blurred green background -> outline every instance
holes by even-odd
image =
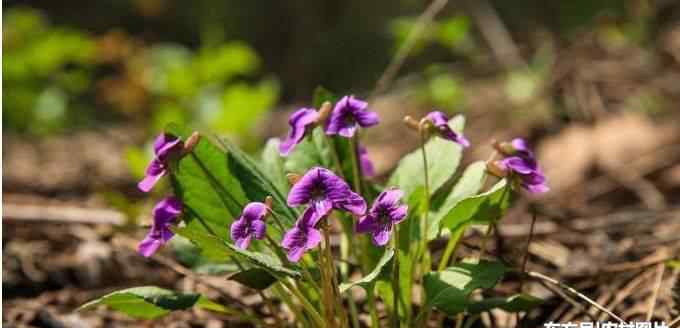
[[[127,1],[63,2],[46,1],[4,2],[3,25],[4,127],[13,133],[41,136],[110,124],[132,123],[149,131],[157,131],[168,121],[191,122],[253,142],[252,126],[264,113],[282,104],[308,102],[316,85],[348,93],[367,94],[371,89],[427,4],[422,1],[212,1],[131,0]],[[669,6],[676,11],[678,6],[644,0],[558,1],[523,0],[490,2],[512,34],[537,59],[530,62],[530,71],[523,70],[509,79],[509,92],[520,99],[529,93],[546,69],[540,59],[550,60],[550,48],[532,39],[538,32],[549,33],[556,41],[569,40],[583,30],[600,30],[611,43],[647,43],[656,27],[673,18],[673,10],[664,15],[656,12]],[[452,75],[450,65],[464,67],[483,62],[491,53],[471,18],[469,1],[449,3],[416,44],[401,74],[417,73],[422,78],[416,86],[424,101],[438,106],[455,107],[463,104],[465,69],[458,69]]]

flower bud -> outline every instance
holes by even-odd
[[[495,149],[500,153],[506,156],[510,156],[515,154],[517,151],[512,145],[512,143],[508,142],[499,142],[497,141],[493,143],[494,150]]]
[[[265,198],[265,202],[264,202],[268,210],[271,211],[273,203],[273,198],[272,196],[268,196]]]
[[[327,101],[320,106],[318,113],[320,114],[316,120],[316,124],[319,125],[324,125],[326,121],[329,117],[333,109],[331,102]]]
[[[195,131],[194,131],[184,143],[182,152],[183,154],[187,154],[193,151],[193,148],[197,145],[200,140],[200,136],[199,132]]]
[[[290,173],[286,175],[289,182],[291,186],[296,184],[301,178],[300,174]]]
[[[420,129],[419,123],[415,119],[410,116],[405,116],[403,119],[404,122],[407,126],[408,127],[416,131],[419,131]]]
[[[486,167],[488,173],[497,177],[502,178],[507,176],[507,168],[505,168],[505,166],[500,164],[500,161],[488,161]]]

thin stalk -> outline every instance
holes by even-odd
[[[419,132],[422,158],[424,170],[425,207],[423,211],[421,227],[422,226],[421,241],[417,251],[416,258],[413,263],[413,268],[424,258],[425,253],[429,250],[427,248],[428,240],[427,242],[429,226],[428,219],[430,208],[430,196],[429,171],[426,150],[426,141],[427,133],[425,129],[421,129]],[[428,320],[431,310],[429,307],[423,307],[420,311],[416,318],[416,326],[420,327],[424,323]],[[431,269],[428,265],[426,268],[421,262],[421,269],[423,277]]]
[[[446,247],[438,266],[438,271],[442,271],[447,267],[451,257],[455,252],[459,244],[461,238],[467,226],[464,225],[453,231],[449,238],[449,240]]]
[[[482,239],[480,247],[480,251],[477,258],[481,259],[484,255],[486,251],[488,240],[490,237],[494,229],[494,225],[492,224],[488,224],[487,227],[486,231]]]
[[[522,263],[521,270],[522,274],[526,273],[526,268],[528,261],[530,244],[531,244],[534,233],[535,226],[536,220],[536,215],[535,211],[532,211],[532,219],[530,227],[530,230],[527,242],[525,249],[524,257]],[[523,291],[524,278],[522,277],[519,283],[519,293],[522,293]]]
[[[359,160],[357,155],[358,147],[357,145],[358,141],[356,134],[351,138],[350,143],[350,154],[352,162],[352,168],[353,180],[354,188],[356,193],[361,194],[361,180],[360,165]]]
[[[282,253],[281,247],[267,234],[266,239],[269,245],[282,263],[290,263],[287,259]],[[300,261],[303,274],[308,279],[314,290],[320,290],[319,286],[316,283],[312,276],[308,266],[304,261]]]
[[[332,157],[333,157],[334,165],[336,166],[337,174],[344,177],[342,167],[337,150],[333,141],[330,136],[324,133],[324,139],[331,151]]]
[[[350,257],[351,243],[350,235],[352,227],[351,221],[353,222],[351,216],[348,221],[343,221],[341,225],[343,232],[341,240],[340,249],[340,259],[341,257],[340,269],[341,281],[348,281],[349,271],[349,265],[348,261]],[[359,324],[357,306],[355,301],[350,292],[348,299],[349,311],[352,327],[359,328]]]
[[[307,317],[302,313],[304,313],[300,308],[298,304],[296,304],[290,296],[290,293],[286,292],[281,286],[281,284],[277,283],[272,286],[272,291],[289,307],[295,316],[295,321],[300,324],[301,324],[305,327],[313,327],[309,322]]]
[[[280,322],[281,322],[277,314],[276,308],[270,298],[266,296],[262,290],[256,289],[256,291],[260,297],[261,297],[268,309],[271,315],[274,319],[274,326],[276,327],[280,327]],[[243,264],[235,257],[232,258],[233,261],[241,271],[245,271],[245,266],[244,268]]]
[[[479,314],[475,314],[476,315],[469,316],[464,325],[463,328],[471,328],[475,322],[479,319],[480,315]]]
[[[375,297],[375,286],[371,286],[373,287],[368,291],[367,296],[369,305],[369,309],[371,321],[371,327],[379,327],[380,325],[376,304]]]
[[[326,263],[328,271],[329,279],[331,290],[331,304],[335,304],[339,311],[340,319],[340,323],[342,327],[346,326],[347,315],[346,315],[341,296],[338,289],[338,284],[336,275],[336,271],[333,262],[332,251],[330,242],[330,238],[329,225],[323,225],[323,230],[325,243],[325,247]]]
[[[421,240],[421,257],[427,250],[427,239],[429,227],[428,217],[430,209],[430,184],[428,163],[426,151],[426,131],[422,130],[420,133],[421,151],[424,169],[425,183],[424,181],[425,195],[425,206],[423,216],[423,230]],[[426,268],[422,268],[424,274],[430,271],[430,267]]]
[[[325,255],[326,254],[325,249],[321,249],[318,255],[319,265],[321,277],[321,283],[322,287],[321,294],[321,298],[323,306],[323,310],[324,316],[331,327],[335,327],[335,323],[332,303],[330,299],[331,292],[331,288],[329,286],[329,277],[328,266],[326,263],[327,259]],[[325,244],[321,246],[325,248]],[[320,224],[324,224],[323,222]]]
[[[394,328],[399,328],[399,304],[400,292],[399,261],[399,234],[398,225],[394,225],[394,257],[393,277],[392,281],[393,297],[393,309],[392,324]]]
[[[326,327],[326,323],[312,304],[302,295],[298,289],[294,287],[285,279],[281,279],[280,282],[292,293],[296,295],[302,304],[305,309],[312,319],[317,327]]]
[[[456,323],[455,328],[461,328],[463,325],[463,321],[464,323],[465,318],[463,313],[458,313],[456,316]]]

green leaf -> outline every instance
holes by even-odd
[[[319,109],[324,102],[328,101],[332,103],[336,102],[339,98],[336,96],[330,91],[326,89],[322,86],[317,86],[317,87],[314,92],[313,101],[313,106],[317,109]]]
[[[374,284],[377,277],[385,270],[386,266],[390,261],[394,254],[394,249],[390,248],[387,248],[375,267],[372,271],[362,278],[354,282],[348,283],[342,283],[339,287],[340,292],[343,293],[353,287],[358,286],[368,290]]]
[[[448,212],[441,221],[442,226],[453,230],[463,224],[488,224],[500,219],[510,205],[512,196],[512,191],[504,178],[498,182],[489,190],[481,194],[469,197],[461,201]]]
[[[193,229],[189,227],[176,227],[171,229],[177,234],[189,240],[200,249],[201,255],[212,261],[223,262],[231,255],[231,249],[226,246],[225,242],[214,236],[197,229]]]
[[[264,172],[267,176],[278,189],[285,193],[289,191],[289,186],[284,165],[284,159],[280,154],[279,150],[280,140],[276,138],[272,138],[267,141],[262,153],[261,158],[262,167]]]
[[[199,294],[187,293],[181,293],[153,286],[145,286],[126,289],[111,293],[89,302],[81,306],[78,310],[83,310],[91,308],[98,305],[107,305],[116,310],[136,318],[147,319],[153,319],[164,315],[172,311],[180,310],[184,310],[195,306],[206,309],[226,313],[231,313],[231,311],[223,306],[213,302]]]
[[[187,211],[199,217],[216,233],[223,238],[228,237],[227,228],[240,213],[247,200],[239,182],[229,170],[229,159],[226,154],[205,137],[201,137],[200,141],[194,148],[192,152],[180,159],[172,170],[171,180],[176,194],[182,201]],[[172,124],[165,129],[169,133],[179,136],[184,140],[190,135],[191,130]],[[190,220],[188,225],[197,229],[207,229]]]
[[[462,147],[456,143],[444,139],[434,135],[425,145],[427,157],[430,189],[430,193],[433,193],[447,181],[455,172],[459,164],[462,153]],[[419,148],[407,155],[401,160],[389,180],[388,186],[397,186],[404,192],[407,198],[418,186],[424,185],[424,168],[421,148]],[[449,121],[449,125],[456,131],[462,133],[465,121],[464,116],[458,115],[453,118]]]
[[[468,297],[475,290],[481,288],[486,289],[494,287],[506,272],[505,266],[500,262],[481,260],[473,260],[467,259],[460,263],[446,269],[444,271],[427,273],[424,277],[424,287],[426,294],[426,306],[430,307],[434,307],[448,314],[456,314],[466,311],[469,305]]]
[[[530,310],[541,304],[543,300],[533,296],[525,294],[516,294],[508,297],[493,297],[469,304],[467,312],[473,314],[491,310],[495,308],[498,308],[508,312],[521,312]]]
[[[227,150],[229,159],[228,163],[229,169],[239,181],[248,198],[252,201],[263,201],[268,196],[272,196],[273,200],[273,210],[280,219],[285,228],[292,227],[297,218],[299,213],[295,210],[287,206],[285,193],[274,184],[252,158],[230,142],[224,139],[219,139],[222,146]]]
[[[277,281],[277,278],[273,276],[266,270],[259,268],[254,268],[241,271],[237,272],[229,276],[228,279],[236,281],[248,287],[259,290],[263,290],[267,288]]]
[[[333,169],[332,154],[325,137],[322,127],[317,127],[292,151],[286,159],[285,164],[285,171],[293,173],[302,174],[313,167],[317,166],[321,166]]]
[[[173,229],[177,234],[190,240],[203,250],[203,255],[213,260],[222,259],[223,261],[226,256],[230,256],[237,254],[254,266],[265,269],[274,274],[279,274],[289,276],[295,278],[301,278],[300,272],[284,267],[278,259],[267,254],[252,252],[247,250],[243,250],[230,243],[224,241],[214,236],[195,229],[191,229],[183,227]]]
[[[429,226],[428,237],[430,240],[435,238],[439,232],[441,222],[446,216],[460,201],[477,193],[482,186],[486,170],[486,165],[484,161],[477,161],[468,166],[452,190],[447,196],[439,208],[439,209],[430,214],[431,221]]]

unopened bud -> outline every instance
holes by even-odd
[[[183,150],[183,154],[187,154],[193,151],[193,148],[197,145],[200,140],[200,136],[199,132],[195,131],[194,131],[184,143]]]
[[[497,141],[493,143],[494,150],[495,149],[500,153],[504,155],[508,156],[512,155],[516,153],[516,149],[514,148],[510,142],[499,142]]]
[[[434,126],[432,120],[428,117],[424,117],[420,120],[419,125],[419,129],[421,133],[422,134],[426,137],[428,136]]]
[[[319,114],[318,119],[317,117],[316,123],[319,125],[324,125],[326,121],[330,115],[333,109],[331,102],[327,101],[321,105],[321,106],[318,112]]]
[[[272,208],[273,202],[273,197],[271,196],[267,196],[264,202],[269,212]]]
[[[290,173],[286,175],[288,180],[290,184],[291,185],[295,185],[301,178],[300,174]]]
[[[486,167],[488,173],[497,177],[502,178],[506,176],[507,175],[507,171],[503,166],[499,165],[498,161],[488,161]]]
[[[404,123],[410,128],[416,131],[419,131],[420,129],[419,123],[413,117],[409,116],[405,116],[403,119]]]

